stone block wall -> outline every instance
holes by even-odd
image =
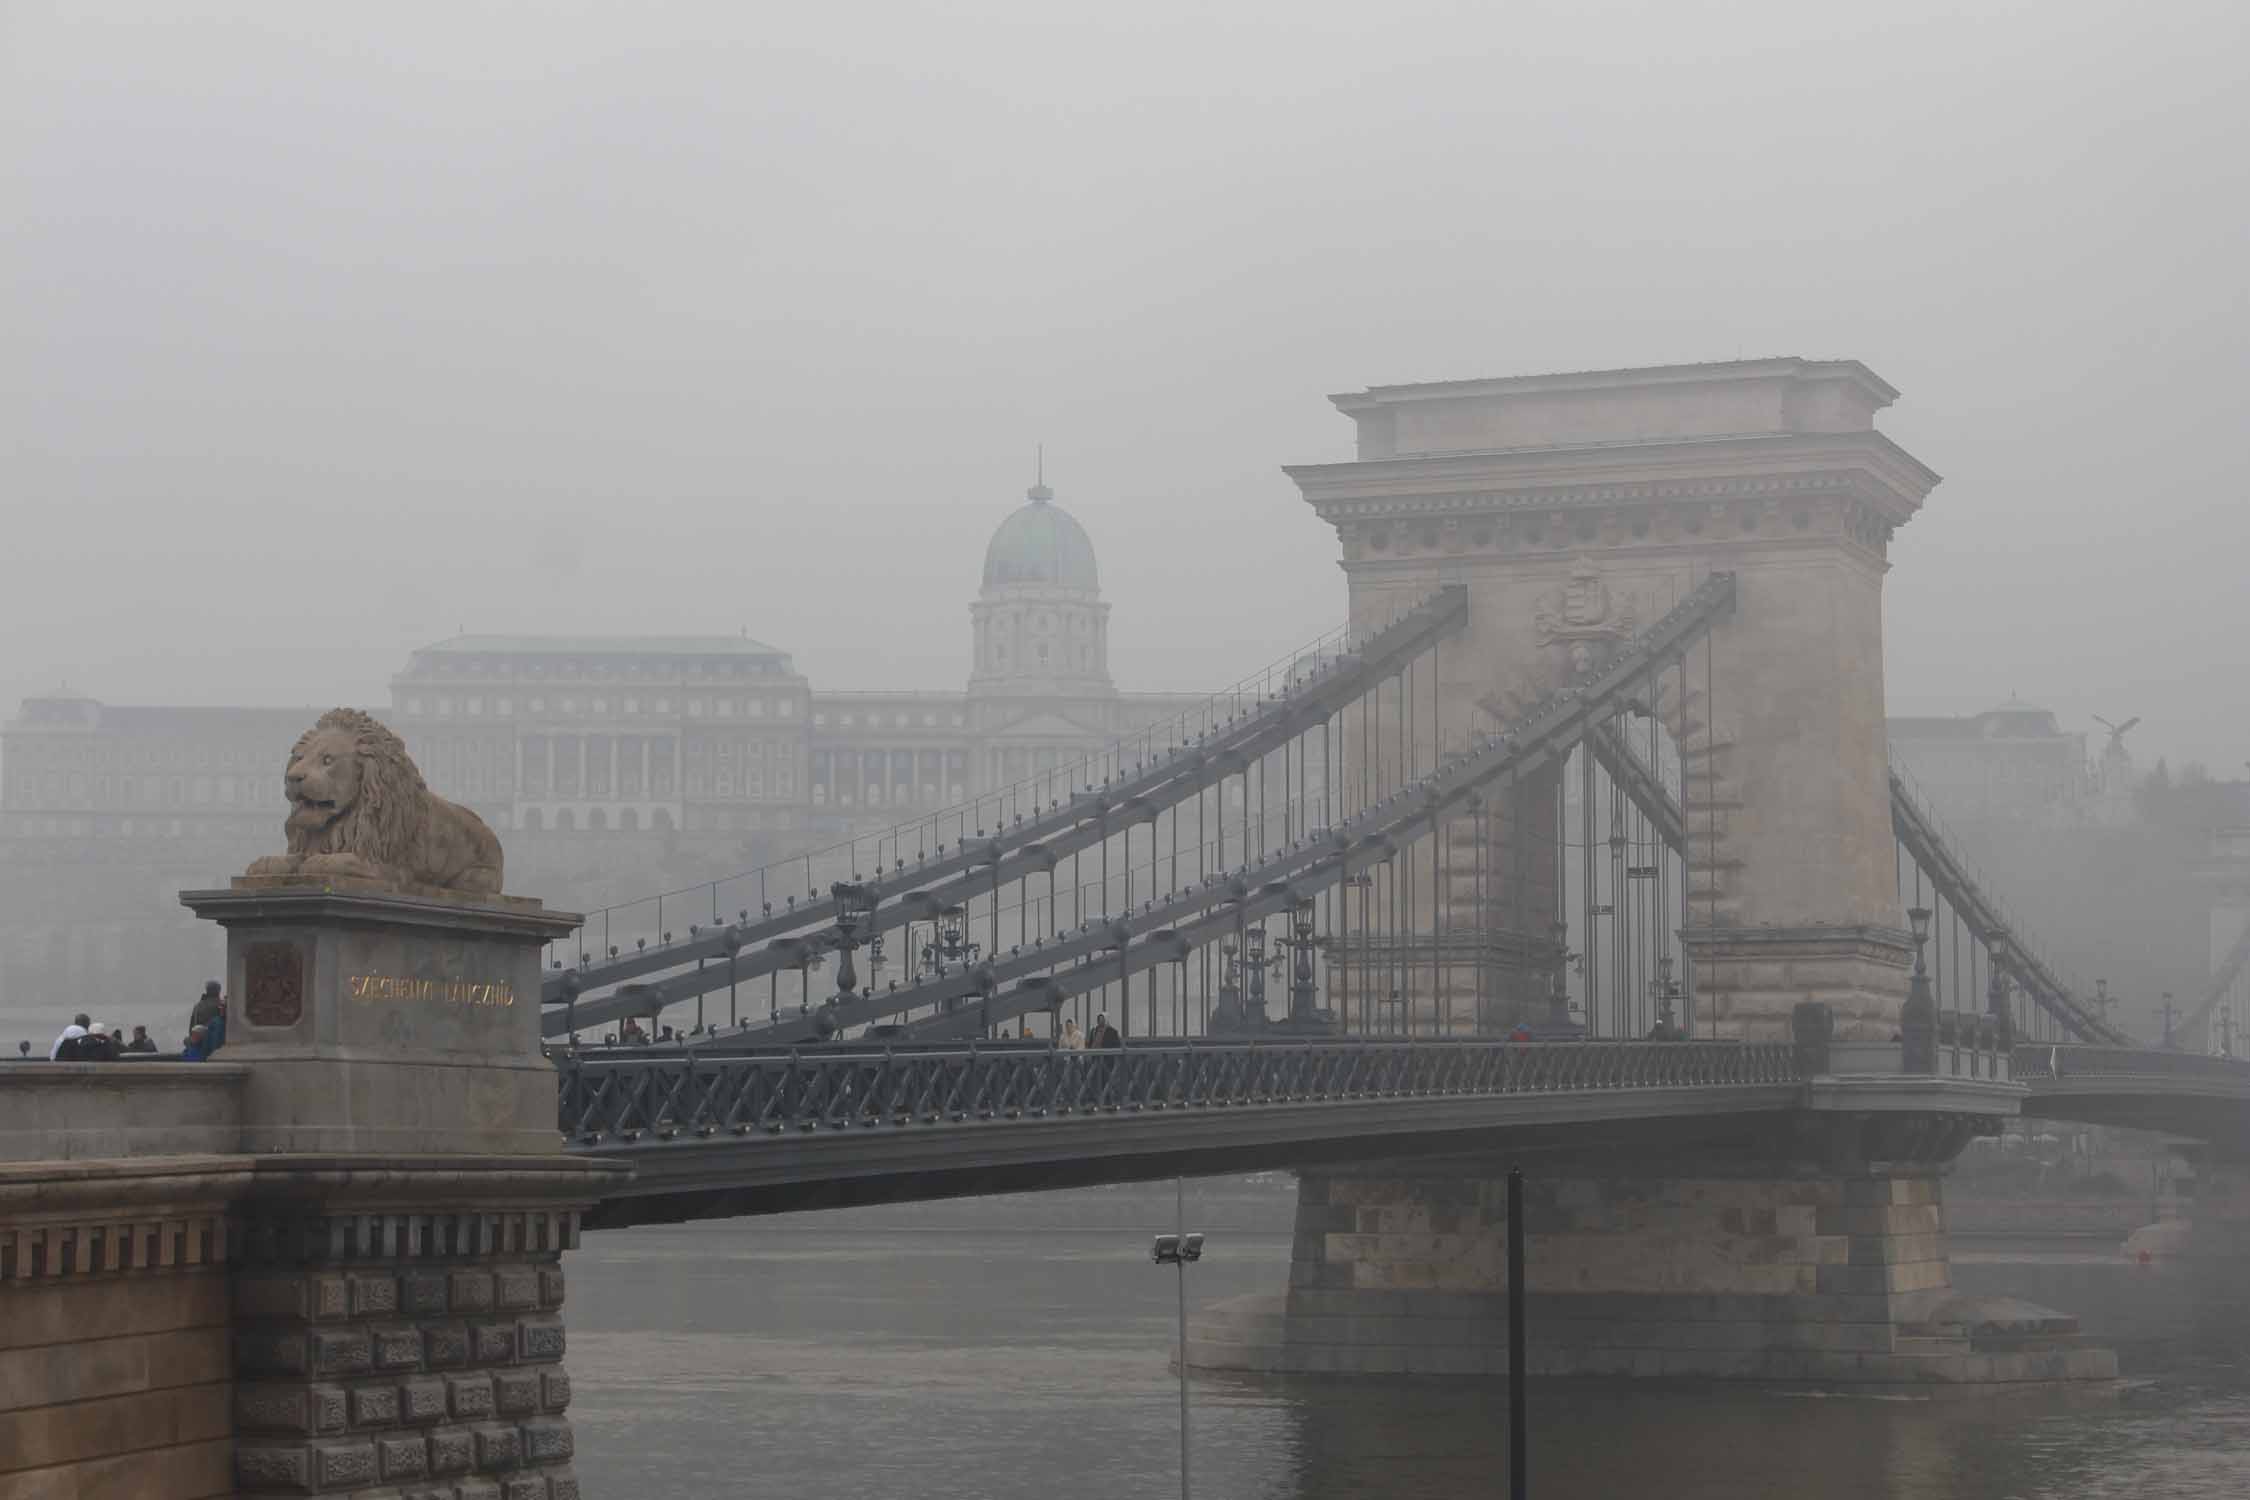
[[[1860,1386],[2108,1377],[2116,1368],[2108,1351],[2057,1348],[1989,1352],[1941,1318],[1952,1292],[1939,1181],[1934,1167],[1872,1167],[1842,1172],[1681,1169],[1543,1171],[1527,1181],[1526,1290],[1530,1371],[1537,1374],[1750,1379]],[[1241,1299],[1210,1310],[1190,1333],[1192,1365],[1303,1373],[1502,1374],[1507,1363],[1505,1176],[1488,1170],[1405,1167],[1303,1175],[1289,1288],[1284,1296]]]
[[[0,1500],[112,1495],[143,1500],[193,1500],[233,1494],[227,1220],[223,1203],[197,1202],[195,1194],[213,1185],[190,1174],[173,1174],[176,1192],[142,1197],[87,1183],[109,1200],[103,1212],[70,1211],[79,1182],[39,1182],[20,1169],[0,1174]],[[42,1196],[48,1212],[9,1204],[30,1205]]]
[[[235,1284],[235,1469],[245,1493],[337,1494],[380,1485],[402,1497],[443,1496],[448,1500],[577,1500],[564,1354],[562,1250],[576,1243],[575,1213],[519,1212],[502,1214],[429,1214],[271,1225],[251,1236]]]
[[[1942,1291],[1946,1287],[1942,1213],[1935,1176],[1869,1179],[1580,1176],[1535,1179],[1527,1185],[1527,1291],[1542,1294],[1572,1293],[1800,1295]],[[1494,1177],[1307,1176],[1302,1182],[1295,1259],[1299,1284],[1331,1289],[1505,1292],[1505,1179]]]

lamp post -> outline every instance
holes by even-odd
[[[839,959],[836,977],[838,998],[851,998],[856,994],[857,978],[852,955],[857,945],[853,937],[862,924],[872,918],[877,902],[872,886],[855,882],[836,882],[830,887],[837,909],[835,921]]]
[[[1928,908],[1917,906],[1908,911],[1915,956],[1909,992],[1901,1013],[1902,1071],[1910,1074],[1934,1072],[1936,1063],[1936,1017],[1925,957],[1932,913]]]
[[[1314,904],[1309,898],[1297,905],[1292,922],[1294,952],[1290,993],[1291,1021],[1309,1023],[1314,1019],[1316,994],[1313,958],[1314,944]]]
[[[1177,1310],[1180,1417],[1180,1492],[1183,1500],[1188,1500],[1190,1493],[1190,1461],[1188,1369],[1185,1352],[1186,1330],[1185,1269],[1188,1264],[1201,1260],[1205,1237],[1202,1233],[1189,1233],[1184,1230],[1184,1178],[1176,1179],[1176,1233],[1156,1235],[1151,1258],[1156,1265],[1174,1265],[1177,1273]]]
[[[839,1028],[835,1004],[856,998],[858,978],[853,961],[855,932],[873,918],[879,899],[872,885],[856,882],[835,882],[830,889],[836,905],[836,945],[839,955],[836,976],[837,994],[821,1007],[815,1018],[816,1031],[823,1041],[830,1039]]]
[[[1656,959],[1657,974],[1650,986],[1657,1010],[1657,1039],[1671,1041],[1684,1039],[1684,1035],[1676,1021],[1676,1003],[1680,996],[1680,988],[1672,977],[1673,961],[1668,954]]]
[[[1251,1018],[1254,1025],[1262,1025],[1267,1019],[1266,979],[1267,975],[1266,929],[1262,921],[1248,925],[1244,932],[1244,947],[1242,960],[1243,1000],[1246,1018]]]
[[[1374,879],[1371,874],[1363,872],[1341,880],[1342,904],[1340,930],[1336,941],[1342,958],[1337,968],[1344,991],[1340,1009],[1348,1013],[1350,1009],[1353,959],[1350,943],[1351,919],[1350,893],[1355,890],[1362,892],[1360,908],[1360,926],[1364,936],[1367,920],[1367,892],[1374,886]],[[1358,1019],[1361,1034],[1370,1034],[1367,1017],[1368,1004],[1365,981],[1367,977],[1363,974]],[[1344,1024],[1349,1028],[1351,1020],[1347,1013]]]
[[[1548,1000],[1548,1026],[1559,1037],[1568,1035],[1572,1025],[1567,970],[1572,956],[1568,944],[1568,923],[1558,919],[1550,928],[1553,941],[1553,964]]]

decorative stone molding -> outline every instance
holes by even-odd
[[[0,1166],[0,1287],[69,1278],[164,1271],[228,1262],[233,1252],[232,1205],[247,1188],[251,1172],[244,1158],[183,1157],[135,1162],[42,1162]]]

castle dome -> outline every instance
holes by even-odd
[[[1029,488],[1027,503],[1003,521],[988,544],[983,571],[983,587],[987,590],[1017,585],[1051,586],[1094,594],[1100,590],[1094,549],[1084,529],[1070,514],[1052,503],[1053,491],[1041,483]]]

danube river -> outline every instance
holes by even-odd
[[[1171,1227],[1171,1194],[1137,1188],[591,1234],[570,1262],[570,1352],[580,1473],[594,1497],[989,1497],[993,1500],[1141,1500],[1177,1492],[1178,1386],[1167,1365],[1174,1333],[1174,1273],[1148,1263],[1148,1233]],[[2250,1493],[2250,1359],[2144,1375],[2107,1394],[1932,1402],[1568,1383],[1533,1392],[1531,1474],[1538,1498],[2026,1500],[2237,1500]],[[1198,1376],[1191,1391],[1195,1493],[1227,1500],[1467,1499],[1506,1492],[1506,1406],[1500,1383],[1382,1380],[1281,1382]],[[1190,1186],[1189,1225],[1211,1231],[1209,1257],[1189,1273],[1192,1302],[1281,1287],[1287,1266],[1285,1186]]]

